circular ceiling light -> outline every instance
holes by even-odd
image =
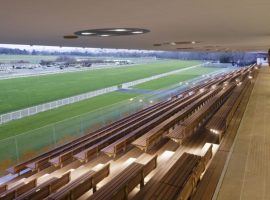
[[[85,36],[89,35],[93,35],[95,33],[87,32],[82,32],[81,35],[87,35]]]
[[[131,33],[136,34],[143,34],[145,32],[141,31],[134,31]]]
[[[117,29],[112,29],[112,31],[120,32],[124,32],[129,30],[122,28],[124,29],[119,28]]]
[[[103,29],[98,29],[84,30],[75,32],[74,34],[78,36],[98,36],[102,37],[115,36],[121,36],[143,34],[150,32],[150,31],[146,29],[136,28],[105,28]]]

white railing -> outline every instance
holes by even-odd
[[[187,67],[182,69],[176,70],[161,74],[152,76],[150,77],[138,80],[137,80],[130,82],[122,84],[122,88],[126,88],[125,89],[142,83],[157,79],[168,76],[174,74],[187,70],[201,66],[204,66],[205,64],[204,62],[203,64],[195,65],[196,66]]]
[[[103,94],[111,92],[118,90],[118,86],[111,86],[113,87],[109,87],[78,95],[50,102],[31,107],[4,114],[3,113],[0,117],[0,124],[1,124],[14,120],[29,116],[42,112],[50,110],[66,105],[78,102],[84,100]]]

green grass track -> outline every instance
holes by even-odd
[[[79,72],[66,73],[60,74],[41,76],[23,78],[19,78],[4,80],[0,80],[0,113],[6,113],[12,111],[55,100],[64,98],[83,93],[131,81],[171,71],[198,64],[200,63],[196,61],[183,61],[172,60],[168,61],[160,61],[149,64],[142,64],[135,66],[125,67],[113,69],[103,69]]]
[[[113,92],[102,95],[86,100],[76,103],[69,105],[64,106],[59,108],[44,112],[17,120],[9,122],[0,126],[0,140],[13,136],[42,127],[64,120],[70,118],[90,112],[96,110],[100,109],[101,110],[112,105],[128,99],[136,96],[136,94],[123,93],[119,92]]]
[[[219,70],[219,68],[209,67],[195,67],[197,68],[189,69],[188,69],[179,73],[168,76],[154,80],[143,83],[136,86],[134,88],[140,89],[151,90],[156,90],[168,87],[169,86],[174,85],[180,82],[195,78],[204,74],[206,74]]]

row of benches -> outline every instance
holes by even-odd
[[[182,122],[180,124],[175,130],[165,136],[181,144],[184,140],[191,136],[197,129],[200,126],[217,110],[228,96],[230,92],[234,89],[235,85],[231,84],[223,89],[217,94],[212,98],[208,100],[205,104],[188,117]]]
[[[60,177],[53,177],[47,181],[39,185],[37,185],[37,180],[35,179],[28,182],[27,183],[23,182],[8,190],[7,190],[0,195],[0,200],[14,200],[12,199],[21,200],[29,199],[34,200],[38,200],[44,198],[50,194],[50,193],[54,192],[66,184],[70,181],[70,172],[67,173]]]
[[[174,126],[178,121],[182,120],[192,114],[192,110],[193,111],[204,105],[204,101],[207,99],[203,100],[205,99],[199,99],[191,104],[174,116],[172,116],[168,119],[164,121],[151,130],[146,133],[142,136],[133,142],[131,143],[142,150],[146,151],[158,141],[163,135],[163,134],[167,132],[169,128]],[[210,85],[215,85],[217,90],[215,91],[217,92],[219,88],[218,88],[221,84],[232,76],[233,76],[234,79],[241,75],[242,71],[243,70],[237,70],[236,72],[232,73],[228,76],[222,77],[213,82],[214,81],[210,82]],[[210,94],[209,97],[213,97]],[[203,91],[205,90],[200,90]]]
[[[161,102],[147,108],[138,112],[127,117],[117,121],[94,132],[89,133],[73,141],[68,143],[49,151],[42,154],[36,157],[26,161],[18,164],[7,169],[8,172],[14,174],[21,173],[19,172],[23,171],[28,168],[38,171],[48,167],[49,163],[48,164],[48,159],[52,158],[63,153],[63,152],[67,151],[77,145],[88,140],[89,138],[94,136],[102,132],[107,131],[124,123],[135,117],[140,116],[144,113],[148,112],[148,111],[167,103],[169,101],[164,101],[166,102]]]
[[[98,190],[98,191],[88,198],[88,200],[115,200],[126,199],[128,198],[128,194],[139,184],[141,189],[144,185],[144,178],[153,170],[157,167],[157,155],[153,156],[147,155],[142,155],[142,157],[140,157],[126,168],[121,173],[116,176],[110,181]]]
[[[241,85],[235,89],[228,99],[213,116],[206,125],[205,128],[211,133],[213,133],[219,136],[219,142],[221,139],[222,135],[223,135],[237,108],[241,101],[243,96],[248,88],[249,84],[250,86],[250,81],[248,80],[244,80],[242,85]]]
[[[204,93],[203,92],[204,95],[187,103],[184,108],[180,110],[179,109],[177,114],[173,115],[166,120],[165,120],[161,123],[150,130],[142,136],[133,142],[131,144],[145,151],[149,150],[156,142],[159,138],[163,136],[164,132],[165,132],[171,127],[191,114],[193,110],[194,110],[209,98],[211,98],[217,91],[218,93],[218,87],[216,90]]]
[[[186,105],[190,104],[193,100],[204,94],[199,93],[191,97],[185,98],[183,100],[180,104],[154,118],[143,125],[137,129],[129,133],[115,142],[101,150],[103,152],[110,156],[111,155],[115,157],[121,150],[126,148],[126,146],[139,137],[155,127],[163,121],[167,119],[172,115],[173,115],[179,110],[183,109]]]
[[[105,178],[110,175],[110,164],[106,164],[96,171],[92,169],[85,173],[75,180],[69,183],[69,184],[62,188],[58,191],[52,194],[45,199],[49,200],[73,200],[77,199],[83,195],[90,190],[93,189],[93,193],[97,191],[97,184]]]
[[[180,155],[176,154],[171,158],[167,165],[159,169],[151,179],[153,181],[146,184],[147,190],[139,191],[136,195],[134,199],[139,200],[164,200],[162,199],[171,200],[177,199],[186,200],[190,198],[190,197],[196,189],[196,187],[201,178],[201,177],[213,155],[213,146],[211,143],[208,147],[202,156],[186,153]]]

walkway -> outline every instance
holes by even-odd
[[[217,196],[217,200],[236,200],[240,199],[247,200],[252,200],[256,199],[265,200],[270,200],[270,120],[270,68],[262,68],[259,73],[253,90],[237,134],[233,148],[231,157],[229,159],[224,178],[222,181],[220,189]]]

